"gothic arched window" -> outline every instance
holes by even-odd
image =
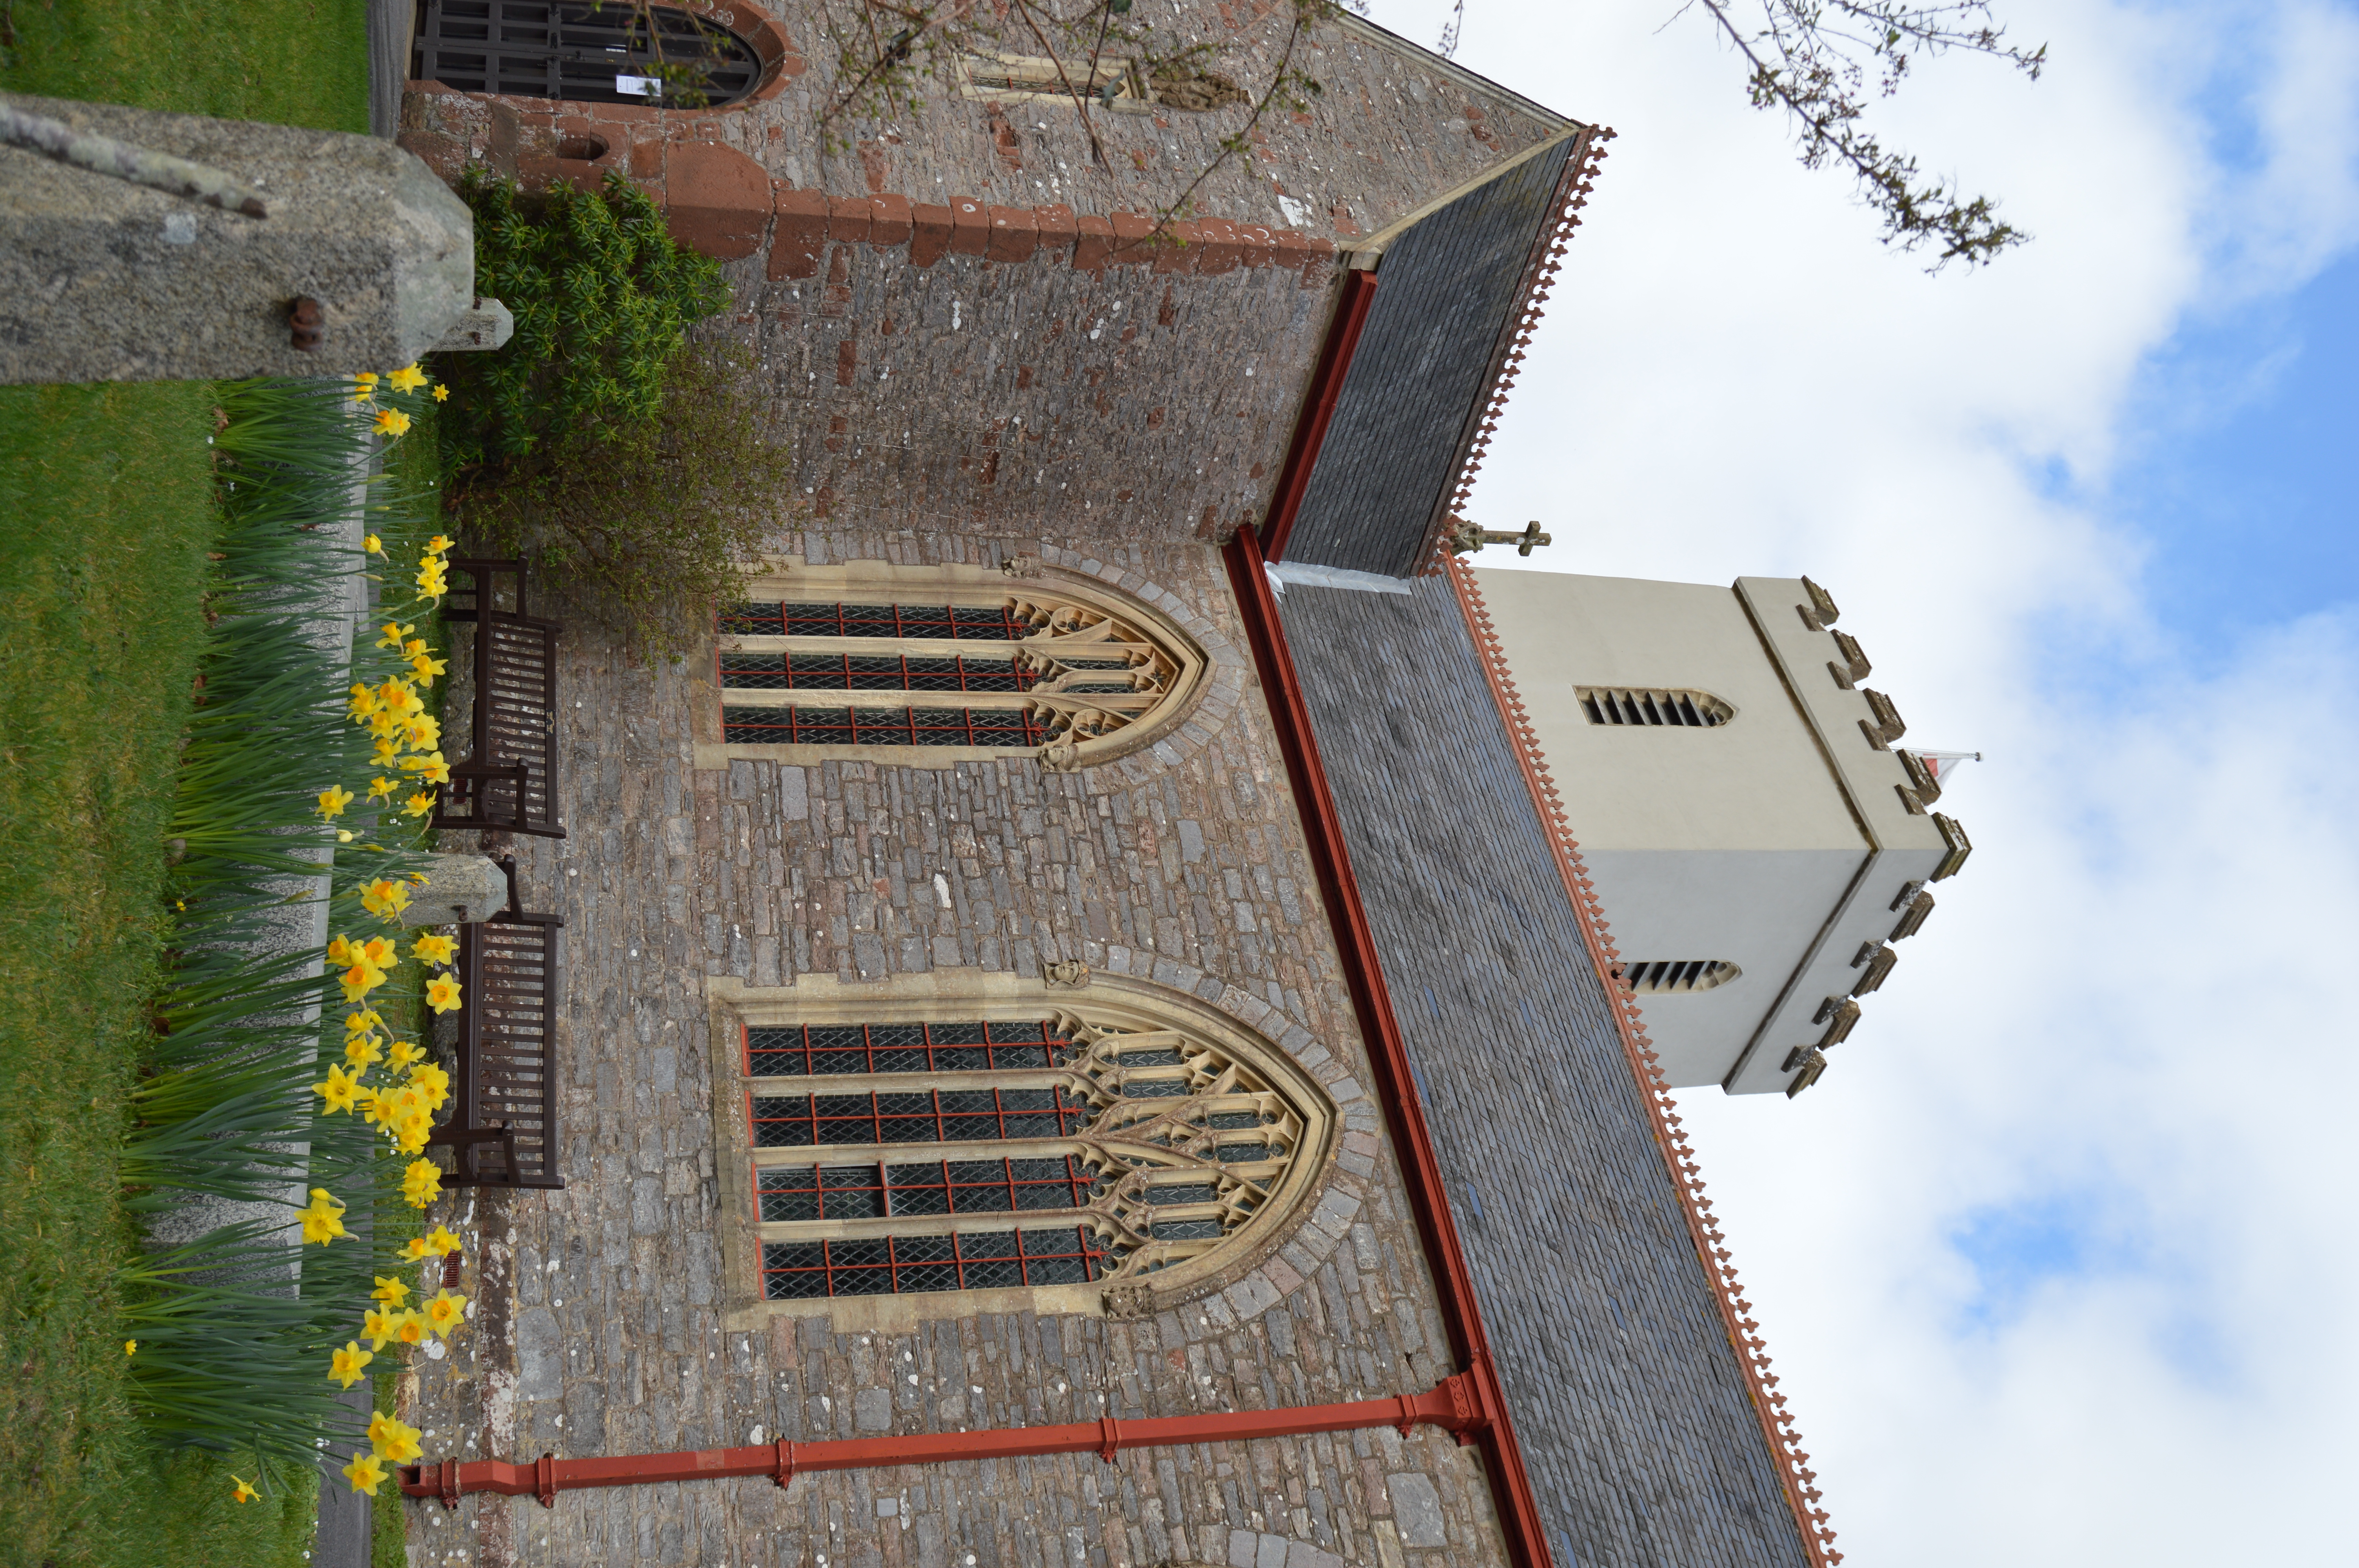
[[[823,754],[926,765],[985,755],[1031,752],[1050,769],[1080,768],[1143,747],[1174,726],[1203,675],[1204,656],[1184,634],[1145,604],[1072,578],[1014,582],[971,568],[863,570],[880,562],[756,579],[745,600],[721,611],[714,677],[722,694],[722,742],[732,752],[807,762]]]
[[[1280,1053],[1125,995],[1082,992],[1062,1005],[969,1004],[965,1015],[822,1023],[747,1022],[743,1027],[745,1102],[758,1245],[759,1295],[773,1302],[955,1292],[1026,1292],[999,1304],[1087,1311],[1109,1292],[1151,1281],[1156,1293],[1185,1289],[1276,1234],[1324,1166],[1332,1112],[1325,1094]]]
[[[411,67],[413,80],[440,81],[453,90],[568,101],[715,109],[742,100],[759,85],[763,68],[752,46],[729,28],[672,5],[638,5],[611,0],[421,0]]]

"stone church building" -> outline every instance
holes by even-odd
[[[451,1200],[479,1332],[404,1390],[429,1462],[407,1473],[412,1563],[813,1568],[1425,1568],[1832,1563],[1840,1557],[1665,1091],[1630,978],[1575,841],[1582,803],[1553,780],[1475,576],[1450,556],[1465,495],[1609,136],[1343,13],[1293,42],[1321,92],[1307,109],[1258,118],[1215,81],[1114,69],[1095,102],[1101,163],[1049,59],[995,51],[958,61],[912,113],[820,133],[840,84],[839,5],[721,0],[690,7],[736,52],[710,105],[669,109],[561,38],[582,6],[425,0],[402,141],[448,176],[480,159],[532,183],[622,169],[657,192],[680,237],[721,257],[799,470],[766,564],[687,663],[650,671],[593,630],[568,626],[557,670],[559,837],[514,840],[527,905],[561,914],[549,1118],[517,1139],[549,1186],[473,1186]],[[1254,89],[1277,67],[1294,12],[1266,0],[1137,0],[1139,25],[1218,43],[1218,74]],[[1208,165],[1181,222],[1154,219]]]

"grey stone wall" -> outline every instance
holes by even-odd
[[[1044,773],[1027,758],[927,770],[742,762],[703,773],[690,766],[694,704],[712,699],[696,667],[635,668],[608,639],[576,630],[562,650],[567,841],[517,845],[528,905],[565,914],[560,1052],[564,1192],[451,1199],[477,1321],[451,1354],[416,1363],[406,1398],[430,1457],[584,1455],[1324,1402],[1426,1390],[1452,1369],[1397,1171],[1372,1110],[1336,1084],[1370,1081],[1259,691],[1251,684],[1217,554],[1185,545],[1083,558],[1033,546],[1049,562],[1095,572],[1187,618],[1216,665],[1201,718],[1154,749],[1073,776]],[[837,1334],[826,1319],[775,1320],[754,1333],[724,1328],[706,978],[781,986],[806,973],[853,983],[953,967],[1026,971],[1044,956],[1201,987],[1272,1035],[1283,1017],[1319,1043],[1299,1053],[1344,1106],[1343,1152],[1301,1239],[1239,1287],[1139,1321],[1007,1314],[932,1322],[908,1333]],[[854,1568],[1153,1568],[1188,1563],[1272,1568],[1433,1568],[1504,1561],[1477,1461],[1441,1433],[1381,1430],[1336,1436],[1018,1462],[975,1463],[801,1476],[784,1493],[766,1482],[673,1485],[564,1494],[549,1512],[527,1498],[409,1505],[412,1563],[783,1564]],[[795,541],[814,563],[877,551],[905,561],[997,559],[973,541],[839,535]]]

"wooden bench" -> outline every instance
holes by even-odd
[[[446,623],[471,623],[476,627],[472,662],[473,690],[467,756],[452,765],[429,825],[437,829],[505,830],[561,839],[566,833],[556,815],[557,646],[562,625],[527,614],[526,566],[520,561],[453,557],[449,567],[473,579],[469,587],[452,587],[441,614]],[[502,579],[513,579],[513,610],[499,608]]]
[[[523,912],[519,907],[514,858],[503,857],[499,862],[508,880],[509,906],[488,920],[462,925],[457,974],[463,988],[447,1121],[429,1138],[428,1146],[451,1149],[456,1168],[443,1179],[449,1185],[560,1189],[556,1107],[554,1039],[560,915]]]

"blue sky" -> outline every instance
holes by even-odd
[[[1688,1091],[1680,1103],[1852,1568],[2344,1563],[2348,1533],[2319,1508],[2251,1506],[2251,1498],[2340,1496],[2359,1464],[2359,1349],[2344,1332],[2359,1271],[2346,1240],[2359,1156],[2343,1108],[2359,1098],[2359,1044],[2343,979],[2359,946],[2359,6],[2351,0],[1995,0],[2018,37],[2050,42],[2050,70],[2036,86],[1970,60],[1937,61],[1879,113],[1878,128],[1970,189],[1995,192],[2036,242],[1984,271],[1932,277],[1886,250],[1840,178],[1799,169],[1778,123],[1745,106],[1741,70],[1679,0],[1467,0],[1462,64],[1618,133],[1470,507],[1493,527],[1539,518],[1560,542],[1530,568],[1700,582],[1805,572],[1832,589],[1919,742],[1987,752],[1944,796],[1977,848],[1824,1080],[1795,1102]],[[1371,0],[1374,19],[1430,43],[1447,0]]]
[[[2303,287],[2212,313],[2200,310],[2151,354],[2125,414],[2131,442],[2128,462],[2091,500],[2152,545],[2146,584],[2155,612],[2177,643],[2205,662],[2215,662],[2256,629],[2351,604],[2359,578],[2359,260],[2346,255]]]

